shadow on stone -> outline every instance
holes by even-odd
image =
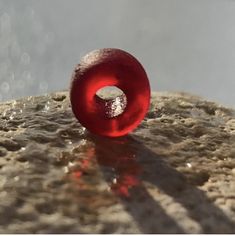
[[[146,187],[146,184],[151,186],[161,193],[163,193],[173,199],[174,203],[178,203],[186,212],[191,221],[200,228],[201,233],[230,233],[235,232],[235,225],[223,212],[223,211],[214,205],[202,190],[189,184],[185,176],[171,167],[159,156],[136,139],[129,136],[115,139],[111,139],[91,136],[91,140],[95,145],[95,155],[107,182],[114,193],[119,197],[127,212],[131,215],[138,225],[142,233],[183,233],[186,231],[190,233],[195,232],[194,226],[188,225],[184,225],[188,222],[185,218],[185,223],[181,222],[182,227],[179,225],[177,217],[174,219],[166,212],[159,202],[154,199]],[[175,213],[178,213],[176,208]]]

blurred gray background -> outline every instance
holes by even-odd
[[[123,49],[131,53],[139,59],[148,73],[152,89],[156,91],[184,91],[196,94],[225,105],[235,107],[235,1],[230,0],[99,0],[0,0],[0,101],[30,95],[35,95],[68,88],[72,71],[83,55],[94,49],[106,47],[114,47]]]

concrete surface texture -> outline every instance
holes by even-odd
[[[60,92],[38,97],[27,97],[23,99],[0,104],[0,233],[235,233],[235,111],[191,95],[182,93],[153,93],[150,109],[145,119],[137,129],[129,135],[121,138],[111,139],[93,136],[77,122],[72,113],[67,92]]]

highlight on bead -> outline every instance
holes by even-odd
[[[146,73],[143,67],[137,59],[130,54],[120,49],[108,48],[93,51],[84,56],[73,72],[70,91],[70,99],[73,112],[78,121],[91,132],[98,135],[113,137],[119,137],[127,134],[138,126],[145,116],[148,110],[150,102],[150,84]],[[112,90],[102,94],[102,89],[113,87],[116,87],[116,94],[112,94]]]

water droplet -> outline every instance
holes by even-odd
[[[12,113],[9,118],[11,120],[13,120],[15,115],[16,115],[16,112],[12,112]]]
[[[190,163],[186,163],[187,167],[190,168],[192,167],[192,164]]]
[[[64,167],[64,172],[67,173],[69,172],[69,168],[67,167],[68,166]]]
[[[19,181],[20,179],[20,177],[19,176],[15,176],[14,179],[15,181]]]
[[[83,139],[82,139],[79,144],[79,146],[82,146],[87,144],[87,140]]]
[[[24,151],[27,149],[25,147],[20,147],[22,148],[19,150]]]
[[[25,122],[20,125],[18,126],[21,128],[25,128],[26,123]]]
[[[70,163],[69,161],[68,166],[71,167],[75,166],[75,164],[71,162]]]
[[[213,155],[212,160],[218,160],[218,159],[215,155],[214,157]]]
[[[50,109],[49,105],[46,104],[44,108],[44,112],[45,111],[51,110]]]

